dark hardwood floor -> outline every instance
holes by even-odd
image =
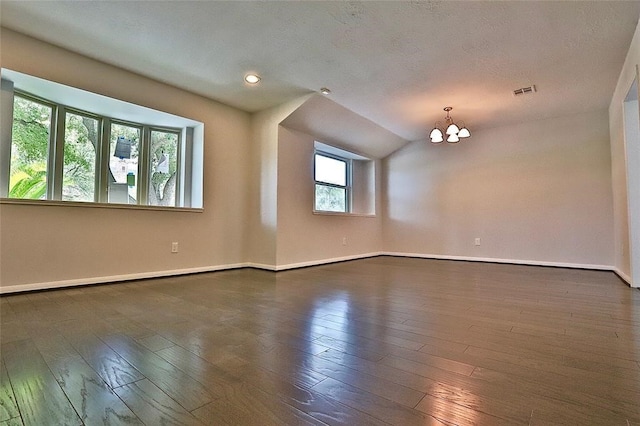
[[[544,425],[555,424],[640,426],[640,291],[628,287],[611,272],[385,257],[367,259],[276,273],[247,269],[152,280],[1,296],[0,425],[198,425],[410,425],[419,424]]]

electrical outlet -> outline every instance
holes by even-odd
[[[481,244],[481,239],[479,238],[475,238],[475,246],[480,246]]]
[[[342,245],[346,246],[347,244],[347,237],[343,237],[342,241]]]
[[[171,253],[178,253],[178,251],[179,247],[178,242],[172,242],[171,247]]]

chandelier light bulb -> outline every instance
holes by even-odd
[[[431,142],[434,143],[440,143],[444,141],[442,134],[439,135],[431,138]]]
[[[446,133],[448,135],[453,135],[458,133],[459,132],[459,128],[458,127],[455,123],[451,123],[447,128]]]

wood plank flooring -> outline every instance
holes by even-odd
[[[0,296],[0,425],[7,425],[401,425],[640,425],[640,293],[609,272],[388,257],[378,257],[277,273],[247,269],[152,280]]]

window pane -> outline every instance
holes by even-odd
[[[94,202],[96,171],[96,153],[98,141],[98,129],[99,123],[96,119],[72,113],[66,113],[63,170],[62,200]]]
[[[140,137],[141,129],[115,123],[111,125],[109,177],[109,202],[114,203],[137,204],[138,165]]]
[[[15,95],[14,100],[14,111],[12,133],[10,176],[8,197],[12,198],[45,199],[47,194],[47,163],[51,128],[52,108],[47,106]]]
[[[317,184],[315,186],[315,210],[322,211],[345,212],[347,204],[346,199],[346,189]]]
[[[158,131],[151,131],[151,158],[149,195],[148,204],[162,206],[175,206],[176,202],[177,160],[179,136],[177,133]]]
[[[346,175],[347,165],[345,161],[335,159],[316,154],[315,157],[315,180],[322,182],[345,186],[347,185],[347,180]]]

